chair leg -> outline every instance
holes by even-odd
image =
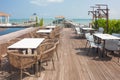
[[[3,74],[2,68],[2,61],[0,59],[0,69],[2,72],[0,72],[0,74]]]
[[[85,49],[86,49],[88,42],[88,40],[85,45]]]
[[[53,70],[55,70],[54,62],[53,58],[52,58]]]
[[[36,71],[35,67],[36,69],[36,65],[37,64],[33,65],[34,66],[30,68],[32,69],[33,67],[33,71],[34,75]]]
[[[46,66],[48,66],[48,61],[46,61]]]
[[[88,56],[89,54],[89,57],[91,53],[91,49],[93,52],[93,48],[91,46],[90,48]]]
[[[39,78],[41,75],[41,69],[42,65],[41,67],[41,61],[39,64]]]
[[[56,53],[55,51],[57,58],[58,62],[59,61],[58,52],[57,54],[57,50],[56,48]]]
[[[90,50],[91,46],[89,46],[88,53],[87,55],[89,55]]]
[[[104,56],[107,56],[108,51],[106,49],[106,54],[105,52]]]
[[[101,50],[102,49],[98,48],[98,55],[100,59],[101,57]]]
[[[20,80],[22,80],[22,68],[20,71]]]
[[[119,51],[118,62],[119,63],[120,52]]]

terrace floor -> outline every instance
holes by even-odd
[[[78,37],[75,33],[71,28],[64,28],[62,34],[62,36],[60,40],[60,45],[58,46],[59,50],[58,48],[59,61],[58,59],[57,61],[56,54],[54,59],[55,61],[55,70],[52,70],[52,64],[53,63],[49,62],[48,66],[44,66],[45,70],[44,69],[41,73],[41,76],[38,78],[32,77],[26,76],[28,77],[24,77],[24,80],[120,80],[120,61],[119,63],[117,62],[118,60],[117,58],[110,55],[107,55],[109,56],[102,59],[99,58],[97,53],[95,52],[97,51],[91,51],[89,56],[88,54],[87,56],[88,50],[89,49],[84,49],[86,40]],[[11,80],[16,80],[18,79],[17,76],[13,75],[15,77]],[[4,80],[8,80],[9,79],[3,78],[5,79]],[[0,78],[0,80],[3,80],[2,78]],[[0,76],[1,77],[1,73]]]

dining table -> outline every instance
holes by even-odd
[[[50,26],[45,26],[45,28],[53,29],[57,26],[52,25]]]
[[[40,44],[44,41],[45,38],[25,38],[21,40],[9,46],[8,45],[8,49],[12,50],[11,49],[13,50],[14,49],[22,50],[20,49],[25,50],[26,50],[26,52],[27,54],[24,55],[36,55],[36,56],[39,54],[35,54],[34,50],[36,50]],[[36,77],[38,77],[38,61],[36,61],[36,69],[35,67],[36,71]],[[29,52],[28,49],[33,51],[30,52],[32,53],[28,53]]]
[[[87,27],[82,27],[81,29],[83,32],[84,33],[88,32],[92,34],[95,32],[93,31],[97,31],[93,28]]]
[[[49,34],[52,30],[53,29],[41,29],[35,32],[38,33],[45,33]]]
[[[32,53],[35,53],[33,51],[43,42],[45,38],[25,38],[21,40],[9,46],[8,45],[8,49],[15,49],[22,50],[26,50],[27,53],[28,49],[32,50]]]
[[[102,57],[103,57],[106,55],[104,54],[105,50],[105,41],[108,40],[120,40],[120,37],[118,37],[108,34],[96,33],[92,35],[95,36],[97,38],[99,39],[97,40],[101,39],[99,40],[103,40],[103,48]],[[111,44],[111,46],[112,46],[112,45]]]

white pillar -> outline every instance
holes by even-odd
[[[2,16],[1,18],[1,25],[2,23]]]
[[[5,25],[7,22],[7,17],[5,17]]]
[[[7,18],[7,22],[9,23],[9,15]]]
[[[0,24],[2,24],[2,17],[0,17]]]

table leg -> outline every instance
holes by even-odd
[[[38,60],[36,63],[36,74],[35,72],[37,78],[38,76],[39,78],[38,69]]]
[[[102,54],[102,58],[105,57],[105,40],[103,40],[103,47]]]

